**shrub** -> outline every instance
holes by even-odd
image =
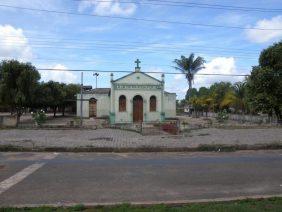
[[[229,117],[227,112],[225,109],[217,113],[217,117],[215,118],[219,121],[217,122],[223,122],[227,120],[228,120]]]
[[[37,125],[41,125],[43,122],[44,124],[47,118],[45,113],[44,110],[41,110],[36,112],[35,113],[31,112],[33,118]]]

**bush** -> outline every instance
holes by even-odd
[[[31,112],[33,118],[37,125],[42,125],[40,124],[45,123],[47,118],[45,113],[44,110],[42,110],[35,112],[36,113]]]
[[[227,120],[228,120],[229,117],[227,112],[225,109],[217,113],[217,117],[215,118],[219,121],[217,122],[223,122]]]

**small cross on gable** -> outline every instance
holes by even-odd
[[[141,61],[138,59],[134,62],[137,64],[136,68],[140,69],[139,63],[140,65]]]

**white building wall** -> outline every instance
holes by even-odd
[[[161,90],[150,91],[146,90],[142,91],[142,90],[135,91],[137,90],[115,90],[115,121],[117,123],[129,123],[133,121],[133,98],[137,95],[138,95],[142,96],[143,100],[143,121],[147,122],[160,121],[161,119]],[[126,111],[124,112],[119,112],[119,98],[122,94],[126,96]],[[157,101],[157,105],[156,112],[150,112],[150,97],[154,95],[155,96],[156,96]]]
[[[172,94],[165,94],[164,97],[164,107],[165,117],[168,118],[172,118],[176,116],[176,94],[170,93]]]
[[[83,94],[83,110],[82,114],[84,118],[89,118],[89,101],[91,98],[95,98],[97,101],[97,117],[109,116],[110,108],[110,97],[106,94]],[[77,116],[80,116],[81,111],[80,110],[81,107],[80,94],[77,94]]]

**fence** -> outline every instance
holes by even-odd
[[[229,120],[232,120],[242,122],[260,123],[277,123],[277,118],[275,117],[268,117],[270,116],[263,114],[265,115],[251,115],[233,114],[228,114],[229,118]],[[217,117],[217,114],[212,112],[208,112],[207,115],[209,117]],[[204,115],[205,117],[205,114]]]
[[[0,127],[15,127],[17,124],[17,117],[15,116],[8,115],[6,116],[0,116]]]

